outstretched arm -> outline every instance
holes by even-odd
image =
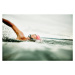
[[[3,23],[4,23],[13,29],[14,31],[17,35],[17,39],[20,39],[18,40],[22,39],[26,39],[26,38],[23,33],[23,32],[20,31],[14,24],[7,20],[3,18],[2,19]]]

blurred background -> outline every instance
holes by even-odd
[[[58,38],[60,38],[72,39],[73,38],[72,34],[73,36],[73,23],[72,25],[73,21],[72,23],[73,19],[73,15],[72,14],[68,14],[64,15],[65,14],[60,15],[62,14],[56,15],[54,15],[50,14],[52,15],[47,14],[43,15],[45,14],[41,15],[41,14],[28,15],[20,14],[16,15],[15,13],[15,15],[11,14],[3,14],[3,18],[7,19],[13,23],[22,31],[24,31],[22,32],[26,35],[24,36],[28,36],[28,34],[38,34],[42,37]],[[10,32],[11,27],[10,29],[9,27],[5,25],[5,26],[8,30],[8,32],[7,32],[9,36],[10,37],[14,37],[12,38],[16,37],[15,32],[14,34],[12,29]],[[3,32],[3,34],[6,34],[6,32]],[[4,28],[3,30],[5,30]],[[11,36],[10,34],[11,32]],[[4,27],[4,24],[3,25]]]

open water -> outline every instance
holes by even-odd
[[[13,30],[9,27],[2,23],[2,32],[3,30],[2,37],[2,60],[5,61],[35,61],[33,60],[38,61],[72,61],[73,59],[73,47],[72,30],[72,15],[8,15],[4,14],[3,17],[4,18],[8,19],[9,20],[15,24],[23,33],[24,31],[25,36],[26,36],[31,33],[32,35],[32,33],[39,34],[42,40],[41,42],[24,41],[20,41],[15,39],[16,37],[16,35]]]

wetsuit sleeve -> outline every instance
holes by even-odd
[[[3,18],[2,17],[2,22],[7,25],[11,27],[12,27],[13,24],[9,21]]]

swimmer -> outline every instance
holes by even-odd
[[[25,37],[22,31],[21,31],[11,22],[3,18],[2,17],[2,22],[7,25],[13,29],[17,36],[17,38],[15,39],[20,40],[24,41],[23,40],[25,41],[30,40],[32,41],[41,40],[39,35],[33,34],[29,34],[28,37]]]

